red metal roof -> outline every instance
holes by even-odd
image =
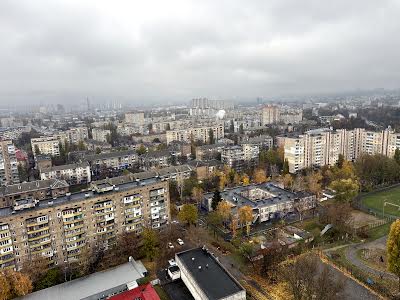
[[[148,284],[140,286],[134,289],[126,291],[122,293],[109,298],[109,300],[138,300],[136,299],[145,300],[160,300],[159,296],[158,295],[155,290],[149,282]]]

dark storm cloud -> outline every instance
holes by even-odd
[[[201,95],[230,98],[338,91],[359,88],[373,88],[378,87],[397,88],[400,77],[399,49],[400,7],[398,1],[232,1],[20,1],[0,1],[0,103],[31,101],[78,101],[87,96],[95,98],[119,97],[133,101],[166,99],[184,100]]]

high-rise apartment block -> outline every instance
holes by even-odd
[[[18,166],[16,155],[15,145],[9,140],[5,141],[0,141],[0,185],[5,185],[10,184],[19,183]]]
[[[333,166],[337,163],[339,155],[343,155],[346,160],[353,161],[357,159],[361,154],[381,154],[386,156],[393,157],[395,150],[400,147],[400,134],[393,131],[389,128],[382,131],[371,131],[361,128],[350,130],[343,129],[333,130],[329,128],[322,128],[308,131],[301,135],[289,136],[283,138],[284,150],[284,155],[289,164],[289,171],[293,173],[309,167],[319,167],[327,165]]]
[[[161,179],[148,172],[144,172],[92,182],[90,190],[76,193],[69,192],[69,185],[63,180],[51,180],[32,182],[10,186],[3,190],[0,200],[0,204],[5,203],[0,210],[0,268],[12,268],[21,269],[24,263],[38,257],[46,257],[49,267],[78,260],[82,254],[83,249],[105,249],[116,243],[118,235],[127,232],[134,232],[138,234],[146,227],[156,229],[164,228],[170,219],[170,211],[168,182]]]

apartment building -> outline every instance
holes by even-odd
[[[99,142],[106,143],[107,141],[107,136],[109,136],[111,135],[111,131],[109,130],[98,128],[93,128],[92,131],[92,139]]]
[[[60,141],[57,137],[51,136],[42,136],[44,137],[36,138],[32,138],[31,141],[32,150],[34,154],[35,158],[38,155],[42,155],[59,156],[60,154]]]
[[[334,166],[337,162],[339,155],[343,155],[347,160],[352,161],[356,160],[361,154],[381,154],[386,156],[393,157],[395,150],[400,147],[400,134],[396,133],[389,128],[381,131],[370,131],[363,128],[357,128],[353,130],[339,129],[341,130],[333,130],[329,128],[321,128],[308,131],[303,134],[281,137],[281,141],[284,145],[284,155],[289,164],[289,171],[293,173],[309,167],[321,167],[327,165]]]
[[[67,262],[73,262],[79,259],[82,254],[82,249],[106,249],[116,243],[117,236],[125,232],[134,232],[138,234],[146,227],[157,229],[163,229],[170,220],[170,210],[168,182],[145,172],[123,176],[92,182],[89,191],[73,193],[68,192],[38,200],[28,188],[11,202],[9,206],[0,209],[0,268],[15,268],[19,271],[23,266],[24,262],[28,262],[37,257],[47,257],[49,267]],[[65,181],[60,184],[69,190]],[[31,193],[32,197],[25,197]]]
[[[47,168],[40,169],[40,176],[41,180],[56,179],[61,179],[66,181],[71,185],[88,183],[91,182],[91,171],[90,166],[88,162],[84,162],[77,164],[71,164],[56,166],[54,166]]]
[[[138,156],[135,150],[127,150],[125,151],[117,151],[108,153],[104,153],[93,155],[88,155],[84,157],[84,160],[89,162],[92,168],[99,168],[104,167],[114,169],[125,169],[135,167],[138,162]]]
[[[18,164],[16,154],[16,150],[14,145],[11,140],[6,140],[4,141],[0,141],[0,185],[5,185],[10,184],[19,183]]]
[[[68,139],[69,142],[74,144],[78,144],[79,142],[84,141],[88,139],[88,131],[87,127],[74,127],[76,128],[71,128],[67,131]]]
[[[244,160],[250,162],[254,163],[258,163],[259,159],[260,148],[258,144],[254,143],[243,143],[242,146],[243,152],[243,156]]]
[[[135,124],[141,126],[143,126],[145,122],[144,113],[145,112],[130,112],[125,114],[125,121],[126,123]]]
[[[242,146],[238,145],[231,145],[233,146],[228,146],[224,147],[222,151],[221,158],[222,163],[223,163],[231,168],[235,169],[238,172],[242,171],[242,170],[244,166],[244,154]]]
[[[268,105],[263,108],[262,115],[262,125],[265,126],[265,125],[281,123],[286,124],[292,124],[301,123],[303,116],[303,112],[301,108],[282,107],[275,105]]]
[[[200,141],[204,143],[210,143],[210,131],[214,132],[213,133],[213,138],[215,141],[220,139],[224,137],[224,126],[222,123],[216,125],[197,127],[191,127],[186,129],[172,130],[166,131],[167,143],[168,144],[174,141],[190,142],[192,141]]]
[[[263,107],[262,114],[262,124],[263,126],[271,124],[275,124],[279,122],[280,120],[280,110],[278,106],[276,105],[267,105]]]

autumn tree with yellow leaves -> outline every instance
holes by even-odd
[[[0,272],[0,300],[6,300],[26,295],[32,291],[32,283],[28,276],[22,273],[9,269]]]
[[[392,223],[389,234],[387,242],[387,266],[388,270],[398,276],[399,280],[399,292],[400,290],[400,220],[396,220],[396,221]]]
[[[253,214],[252,209],[250,206],[247,205],[240,207],[238,211],[239,219],[242,228],[244,224],[246,227],[246,232],[248,236],[250,233],[250,226],[253,219]]]

